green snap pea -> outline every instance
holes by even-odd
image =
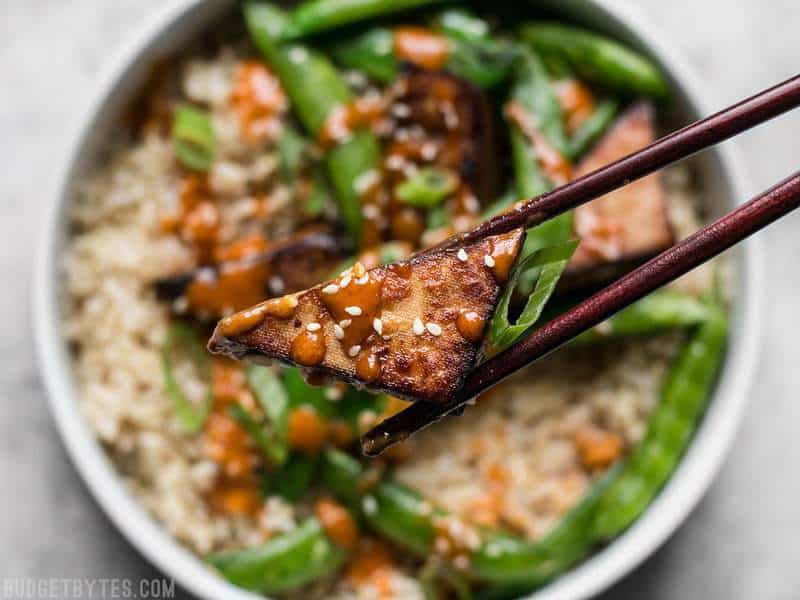
[[[611,539],[627,528],[646,508],[674,470],[686,447],[702,412],[723,358],[727,339],[727,319],[720,306],[710,305],[708,317],[691,336],[687,344],[677,358],[662,390],[661,401],[652,414],[645,437],[631,453],[620,476],[601,497],[592,530],[593,537],[599,541]]]
[[[331,111],[353,100],[347,84],[325,55],[306,46],[294,43],[282,43],[277,40],[287,21],[285,12],[269,3],[251,1],[244,5],[245,20],[253,41],[278,76],[300,121],[312,136],[318,137]],[[356,185],[358,178],[378,167],[380,160],[380,148],[376,138],[369,130],[359,130],[348,139],[338,144],[326,153],[326,162],[329,176],[338,201],[341,217],[352,239],[357,243],[359,239],[362,221],[361,208],[361,195]]]
[[[468,80],[481,88],[491,88],[509,78],[515,59],[519,52],[514,45],[506,41],[489,38],[480,39],[455,36],[443,31],[449,42],[450,50],[444,67],[445,71]],[[345,39],[338,40],[330,45],[330,53],[339,65],[360,71],[378,82],[389,83],[398,77],[400,70],[400,62],[395,55],[395,34],[391,29],[383,27],[375,27]]]
[[[656,333],[667,330],[689,328],[705,322],[709,317],[711,310],[706,302],[685,293],[664,288],[643,298],[610,318],[601,325],[580,335],[571,342],[572,345],[587,345],[608,340]]]
[[[669,86],[662,73],[650,60],[619,43],[604,36],[578,28],[552,23],[532,23],[523,26],[520,30],[520,37],[542,54],[551,54],[562,57],[580,77],[590,82],[626,94],[643,95],[666,99],[669,93]]]
[[[306,0],[290,13],[288,20],[281,31],[281,39],[286,40],[293,40],[311,35],[329,31],[350,24],[420,8],[441,4],[444,0]]]
[[[433,208],[441,203],[449,196],[454,193],[458,186],[458,178],[453,174],[447,171],[433,167],[424,167],[403,181],[395,187],[395,194],[397,198],[406,204],[413,206],[425,208]]]
[[[348,553],[329,539],[319,521],[313,517],[308,519],[293,530],[270,539],[262,545],[242,550],[229,551],[211,555],[207,559],[228,581],[240,587],[260,593],[277,593],[295,589],[333,573],[345,562]]]
[[[614,121],[620,112],[621,104],[618,100],[611,99],[600,102],[592,114],[580,127],[567,142],[566,151],[567,158],[574,162],[583,157],[602,136]]]
[[[515,68],[515,80],[509,99],[522,105],[537,122],[542,135],[549,141],[556,151],[563,153],[567,145],[563,122],[563,112],[550,82],[545,68],[538,56],[533,52],[527,51],[519,59]],[[536,151],[528,138],[515,124],[511,124],[512,159],[517,190],[517,197],[522,198],[532,198],[553,190],[553,184],[542,171]],[[572,218],[570,213],[565,213],[530,230],[526,242],[530,251],[548,244],[563,242],[568,238],[572,229]]]

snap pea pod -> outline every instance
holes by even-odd
[[[313,517],[308,519],[291,531],[277,536],[258,546],[242,550],[229,551],[210,555],[206,560],[212,565],[230,582],[240,587],[260,593],[277,593],[295,589],[335,572],[346,560],[348,552],[329,539],[319,521]]]
[[[279,43],[278,37],[287,21],[285,12],[269,3],[251,1],[244,4],[244,17],[253,41],[279,78],[300,121],[312,136],[318,137],[331,111],[351,101],[352,95],[344,80],[331,63],[324,55],[303,45]],[[378,167],[380,159],[380,148],[376,138],[369,130],[360,130],[327,152],[326,163],[331,182],[338,201],[340,213],[349,234],[355,242],[359,242],[362,219],[360,194],[355,184],[360,176]]]
[[[567,143],[563,125],[563,112],[548,78],[546,70],[538,56],[533,51],[526,51],[518,60],[515,67],[515,82],[511,90],[510,99],[525,108],[537,121],[540,132],[558,152],[564,153]],[[511,130],[512,159],[518,198],[531,198],[553,190],[553,184],[542,170],[536,151],[528,138],[515,124],[510,124]],[[548,244],[563,242],[568,238],[572,228],[571,213],[566,213],[529,230],[526,245],[532,250]]]
[[[585,155],[600,138],[615,120],[620,111],[621,103],[615,99],[608,99],[598,104],[594,112],[580,127],[567,142],[565,156],[572,162],[576,161]]]
[[[722,361],[727,341],[727,318],[718,305],[709,305],[709,317],[697,328],[676,360],[662,389],[661,401],[652,414],[645,437],[632,451],[618,480],[602,494],[592,527],[592,535],[598,542],[611,539],[630,526],[649,504],[674,470],[684,451],[700,417]]]
[[[536,585],[569,567],[590,549],[584,536],[591,519],[597,499],[617,473],[612,469],[593,489],[562,521],[553,532],[537,543],[505,533],[484,531],[481,546],[472,554],[469,575],[473,578],[486,583],[501,585]],[[433,508],[416,492],[394,481],[382,480],[365,491],[361,489],[362,467],[355,458],[337,451],[329,451],[325,456],[322,471],[325,485],[339,496],[359,506],[364,520],[369,527],[399,546],[419,556],[427,556],[431,554],[436,534],[434,520],[447,514],[441,509]]]
[[[286,40],[294,40],[311,35],[329,31],[350,24],[411,10],[440,4],[448,0],[309,0],[302,3],[290,13],[287,21],[281,30],[281,39]]]
[[[570,342],[574,346],[587,345],[608,340],[656,333],[664,330],[688,328],[704,323],[712,313],[707,303],[686,293],[668,289],[653,292],[610,318],[601,325],[582,334]]]
[[[506,80],[509,76],[518,51],[514,45],[506,41],[489,38],[480,39],[459,37],[443,32],[448,41],[450,49],[443,70],[468,80],[481,88],[490,88]],[[361,71],[378,82],[388,83],[396,79],[400,71],[400,62],[395,55],[395,34],[390,28],[375,27],[346,39],[336,41],[328,48],[335,61],[345,67]]]
[[[669,93],[669,86],[661,72],[650,60],[621,44],[604,36],[578,28],[554,23],[532,23],[523,26],[520,30],[520,37],[542,54],[551,54],[562,57],[579,76],[588,81],[625,94],[651,96],[657,98],[666,98]]]

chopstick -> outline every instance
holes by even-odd
[[[573,208],[606,194],[671,164],[724,141],[800,106],[800,74],[777,85],[659,139],[645,148],[544,195],[520,203],[512,210],[485,221],[473,230],[450,238],[424,253],[457,246],[522,227],[528,228],[537,225]]]
[[[372,457],[451,413],[457,412],[474,397],[492,387],[522,368],[543,357],[647,294],[683,275],[800,206],[800,171],[669,249],[533,332],[530,336],[476,368],[453,399],[442,403],[418,402],[382,422],[361,438],[362,452]],[[725,140],[800,105],[800,76],[796,76],[716,114],[667,136],[644,149],[554,191],[521,204],[517,209],[489,220],[470,232],[447,241],[438,248],[453,246],[522,227],[533,226],[706,148]]]

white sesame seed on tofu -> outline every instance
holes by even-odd
[[[307,325],[306,329],[310,332],[315,332],[321,329],[321,327],[320,323],[316,322],[312,322]]]
[[[341,289],[346,288],[350,283],[352,279],[350,275],[347,275],[340,281],[339,286]]]
[[[334,284],[330,284],[321,289],[324,294],[332,295],[338,293],[340,289],[338,285]]]
[[[487,267],[491,268],[495,266],[495,261],[493,257],[489,255],[485,255],[484,258],[484,263]]]
[[[442,335],[442,327],[437,324],[432,322],[426,323],[426,328],[430,334],[437,337]]]
[[[348,351],[348,355],[352,358],[356,357],[358,355],[361,350],[361,346],[359,345],[355,345],[350,347]]]
[[[353,320],[349,319],[344,319],[339,322],[340,326],[344,329],[350,326]]]
[[[376,332],[380,335],[382,335],[383,327],[383,323],[381,319],[376,317],[373,321],[373,327]]]
[[[334,324],[333,328],[334,332],[334,335],[336,339],[340,340],[344,338],[344,331],[342,327],[338,324]]]
[[[363,313],[361,307],[357,306],[349,306],[345,308],[345,312],[350,315],[353,316],[359,316]]]
[[[418,336],[423,334],[425,330],[425,327],[421,319],[418,316],[413,323],[413,333]]]
[[[366,274],[361,277],[357,279],[356,279],[355,283],[358,285],[364,285],[368,283],[369,281],[369,276],[370,275]]]
[[[457,256],[458,260],[462,261],[463,262],[467,262],[468,260],[468,255],[466,251],[462,248],[458,250]]]

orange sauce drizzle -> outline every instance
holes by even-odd
[[[474,343],[480,341],[483,337],[483,333],[485,325],[485,320],[481,318],[479,314],[473,310],[461,309],[456,319],[456,327],[460,334],[467,340]]]
[[[498,236],[490,241],[490,255],[495,263],[491,268],[493,275],[497,282],[502,283],[507,281],[511,270],[516,261],[519,252],[514,238],[507,236]]]
[[[422,27],[407,26],[396,28],[394,33],[394,52],[396,57],[401,60],[429,70],[441,70],[446,63],[450,53],[450,43],[447,38]]]
[[[572,134],[578,130],[594,112],[595,106],[595,100],[593,95],[589,89],[579,81],[574,79],[564,79],[554,82],[554,91],[565,115],[567,132]]]
[[[292,359],[300,365],[309,367],[319,365],[324,359],[327,350],[323,331],[321,329],[313,332],[305,329],[297,335],[292,342],[290,352]]]
[[[328,536],[336,545],[349,550],[354,550],[358,544],[359,538],[359,530],[352,516],[341,504],[330,498],[322,498],[314,505],[314,513]]]
[[[235,72],[232,91],[230,98],[230,105],[238,115],[242,126],[242,133],[245,140],[254,145],[259,145],[264,143],[276,129],[275,124],[276,117],[287,108],[287,101],[278,79],[263,63],[257,60],[248,60],[239,65]]]

